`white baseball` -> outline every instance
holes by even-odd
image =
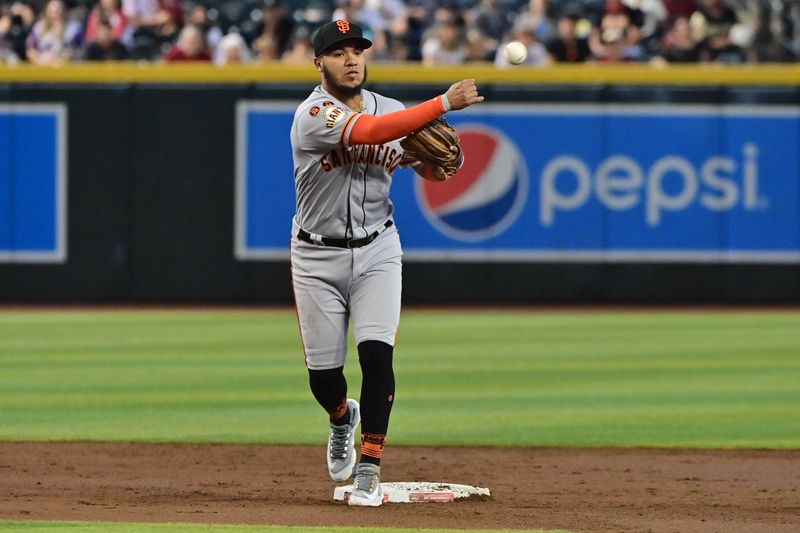
[[[522,43],[518,41],[512,41],[505,45],[504,52],[505,59],[511,64],[517,65],[523,63],[527,56],[528,51],[526,46]]]

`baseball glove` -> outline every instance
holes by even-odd
[[[444,181],[452,177],[461,167],[464,161],[463,151],[460,145],[460,139],[457,132],[442,116],[428,123],[421,129],[414,132],[405,137],[400,143],[404,150],[403,161],[407,164],[417,161],[431,167],[440,181]]]

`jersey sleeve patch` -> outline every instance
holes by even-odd
[[[318,106],[313,106],[310,110],[309,112],[312,117],[316,116],[320,111],[320,107]]]
[[[325,119],[325,124],[327,128],[333,128],[347,117],[347,112],[343,108],[336,106],[330,106],[323,109],[323,115]]]

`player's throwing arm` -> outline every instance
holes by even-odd
[[[445,181],[454,176],[463,165],[464,161],[464,156],[457,131],[448,123],[444,117],[439,117],[427,123],[423,127],[408,134],[400,143],[404,150],[402,165],[411,165],[417,174],[426,179],[436,181]],[[474,79],[466,79],[452,85],[441,99],[446,109],[453,110],[463,109],[475,103],[483,101],[484,97],[480,96]]]

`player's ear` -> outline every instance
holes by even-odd
[[[322,71],[322,65],[321,58],[317,57],[315,58],[314,59],[314,64],[316,68],[317,71],[321,73]]]

